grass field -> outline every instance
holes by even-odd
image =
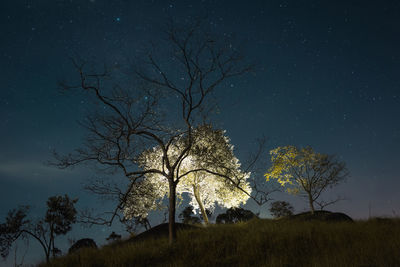
[[[109,245],[97,250],[87,249],[80,252],[53,260],[48,266],[330,266],[334,267],[345,266],[400,266],[400,219],[393,219],[347,222],[327,222],[255,219],[246,223],[230,225],[212,225],[205,228],[178,231],[178,242],[170,248],[167,238],[151,239],[135,242],[121,242],[117,244]]]

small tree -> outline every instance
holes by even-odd
[[[78,199],[72,200],[66,195],[64,196],[56,196],[50,197],[47,201],[48,208],[44,218],[33,224],[27,217],[29,209],[28,205],[20,208],[9,211],[5,221],[5,223],[0,224],[0,249],[1,255],[4,259],[8,256],[10,249],[14,242],[20,237],[24,239],[32,237],[40,243],[45,253],[47,263],[52,255],[54,258],[60,251],[55,245],[54,241],[56,236],[60,235],[64,235],[71,230],[71,226],[76,220],[76,211],[74,205]]]
[[[283,147],[279,147],[270,151],[271,156],[272,166],[265,175],[267,181],[275,178],[281,186],[286,186],[288,194],[299,194],[307,199],[312,213],[315,211],[314,204],[323,192],[345,180],[348,174],[345,163],[338,161],[334,156],[317,153],[310,147],[300,149],[293,146],[287,146]]]
[[[294,210],[294,209],[291,205],[291,204],[285,201],[274,201],[276,202],[272,202],[269,210],[272,215],[276,218],[278,218],[292,215]]]
[[[188,206],[179,214],[179,218],[181,219],[183,223],[190,224],[196,224],[200,223],[200,219],[198,217],[192,216],[196,214],[193,213],[193,208],[192,206]]]
[[[224,213],[218,215],[216,219],[216,223],[234,223],[247,221],[257,217],[252,211],[243,209],[244,208],[230,208]]]

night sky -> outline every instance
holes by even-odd
[[[246,59],[256,63],[255,73],[231,80],[219,89],[218,97],[220,113],[217,117],[217,125],[227,130],[240,158],[254,148],[254,140],[264,134],[268,139],[268,150],[282,145],[311,146],[318,152],[336,155],[346,163],[351,175],[345,183],[328,193],[325,197],[339,195],[347,199],[330,208],[348,214],[354,218],[400,215],[399,173],[400,155],[400,1],[228,1],[62,0],[13,1],[5,0],[0,2],[0,128],[0,217],[2,222],[8,210],[26,204],[33,205],[32,216],[43,215],[46,198],[53,195],[66,193],[73,197],[79,197],[78,207],[101,207],[97,201],[82,190],[82,183],[96,174],[86,167],[71,170],[59,170],[43,164],[52,158],[50,151],[69,152],[80,145],[85,132],[76,124],[85,114],[87,99],[79,93],[62,94],[57,86],[57,81],[77,75],[68,57],[78,54],[83,58],[123,65],[129,60],[140,56],[149,41],[157,42],[160,37],[160,30],[168,17],[182,20],[205,16],[210,28],[218,34],[234,34],[243,45]],[[83,229],[77,224],[69,238],[91,237],[101,244],[113,229],[124,234],[119,227]],[[308,208],[301,199],[278,194],[273,198],[289,200],[298,212]],[[261,208],[261,217],[269,217],[268,206]],[[69,246],[62,239],[57,239],[62,250]],[[250,203],[246,207],[259,212],[259,208]],[[35,259],[43,259],[39,249]],[[158,224],[155,216],[152,224]],[[31,248],[37,245],[31,241]]]

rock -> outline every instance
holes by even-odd
[[[77,252],[83,248],[96,248],[97,250],[97,246],[94,240],[89,238],[85,238],[77,241],[70,247],[68,252],[71,253]]]
[[[343,213],[338,212],[322,211],[315,211],[313,215],[311,212],[306,212],[290,216],[287,218],[290,219],[304,221],[316,220],[320,221],[333,222],[342,222],[344,221],[349,222],[353,222],[353,219],[349,216]]]
[[[337,222],[342,221],[346,221],[353,222],[353,219],[349,216],[343,213],[337,212],[332,213],[328,214],[325,218],[326,221],[333,221]]]

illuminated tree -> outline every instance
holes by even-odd
[[[340,183],[349,175],[344,163],[337,160],[334,156],[317,153],[310,147],[300,149],[293,146],[286,146],[284,147],[279,147],[270,151],[272,166],[265,175],[267,181],[272,179],[276,179],[280,185],[286,187],[288,193],[293,194],[298,194],[306,198],[309,204],[312,214],[315,212],[314,204],[324,191]]]
[[[229,138],[224,135],[224,131],[212,129],[211,125],[202,125],[193,131],[193,144],[191,149],[182,160],[176,170],[176,176],[180,181],[176,189],[177,194],[180,198],[183,193],[188,193],[191,200],[190,205],[200,211],[205,223],[209,223],[206,209],[212,211],[216,203],[223,207],[229,208],[236,207],[245,202],[250,198],[251,188],[247,180],[250,176],[250,173],[243,173],[240,169],[240,164],[238,159],[234,156],[233,147],[229,142]],[[157,200],[161,199],[168,194],[167,180],[163,175],[148,172],[145,176],[143,183],[150,185],[148,190],[149,194],[142,194],[146,192],[137,192],[141,187],[135,187],[129,197],[124,211],[126,217],[139,216],[147,216],[148,210],[157,208]],[[155,147],[151,149],[144,151],[140,158],[140,165],[145,170],[164,170],[166,167],[162,160],[163,152],[160,147]],[[169,159],[176,159],[185,148],[188,141],[184,138],[180,138],[174,143],[170,145],[169,154]],[[139,200],[135,198],[145,196],[138,205],[134,204]]]
[[[144,61],[137,65],[144,68],[126,70],[105,68],[100,70],[95,66],[88,68],[84,62],[73,61],[79,75],[77,83],[61,83],[62,88],[66,90],[78,89],[94,100],[95,104],[88,107],[93,111],[81,124],[88,129],[88,135],[86,141],[81,148],[68,155],[54,154],[58,168],[65,168],[84,163],[92,163],[100,170],[110,174],[121,174],[128,178],[126,190],[116,185],[111,187],[104,183],[89,186],[89,190],[102,196],[114,196],[118,203],[109,218],[104,219],[100,216],[87,216],[87,223],[109,224],[123,212],[132,192],[149,191],[144,189],[155,186],[156,193],[168,191],[169,227],[169,243],[176,241],[175,215],[176,211],[176,190],[182,176],[179,171],[182,164],[194,148],[193,130],[207,120],[209,113],[216,107],[212,100],[212,94],[228,79],[247,73],[252,67],[243,61],[243,58],[227,35],[221,38],[205,31],[201,23],[196,22],[182,27],[172,22],[167,27],[165,38],[160,40],[161,49],[154,49],[143,53]],[[142,157],[154,147],[158,147],[162,152],[161,158],[157,152],[153,154],[161,168],[142,168]],[[235,183],[226,170],[219,167],[208,172],[216,175],[216,169],[226,179],[226,183]],[[142,209],[156,204],[150,201],[144,204],[139,196],[133,203],[142,207],[136,208],[139,215]],[[143,180],[150,175],[163,176],[162,184]],[[179,150],[173,149],[179,143]],[[185,139],[184,143],[178,142]]]
[[[59,235],[64,235],[71,230],[71,226],[76,220],[76,211],[74,205],[78,200],[72,200],[66,195],[64,196],[58,196],[50,197],[47,201],[47,210],[44,218],[33,224],[27,217],[29,207],[27,206],[12,210],[8,212],[5,223],[0,224],[0,250],[2,258],[6,258],[13,243],[20,237],[24,239],[31,237],[38,241],[45,253],[47,263],[49,260],[51,255],[54,257],[61,252],[55,245],[55,237]]]

